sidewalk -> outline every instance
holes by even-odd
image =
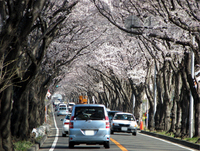
[[[41,126],[42,127],[44,128],[45,133],[40,140],[35,142],[35,144],[28,149],[26,150],[29,151],[38,151],[40,147],[41,147],[46,140],[47,138],[51,133],[51,129],[50,126],[51,128],[51,123],[53,115],[52,112],[53,112],[53,108],[51,104],[50,106],[50,111],[48,115],[48,118],[47,123]]]

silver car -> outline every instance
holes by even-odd
[[[69,112],[67,107],[59,107],[57,111],[57,116],[63,115],[67,115]]]
[[[96,104],[78,104],[74,106],[73,107],[70,123],[69,126],[69,148],[73,148],[75,146],[73,145],[85,144],[89,145],[96,144],[104,145],[105,148],[110,148],[110,127],[108,115],[106,109],[104,105]]]
[[[137,126],[138,128],[137,122],[133,114],[131,113],[118,112],[118,114],[117,112],[111,122],[111,134],[114,134],[114,132],[120,132],[131,133],[136,136],[137,132]]]

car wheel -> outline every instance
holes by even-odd
[[[104,147],[106,148],[110,148],[110,144],[109,141],[105,141],[107,142],[104,142]]]
[[[69,142],[69,148],[74,148],[74,146],[73,142]]]
[[[115,134],[114,133],[111,129],[111,134]]]
[[[66,134],[62,134],[62,137],[66,137]]]
[[[136,136],[137,133],[135,132],[133,132],[132,135]]]

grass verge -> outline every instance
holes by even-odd
[[[29,141],[17,141],[19,142],[15,142],[14,145],[14,150],[17,151],[25,151],[33,145],[34,144]]]
[[[162,135],[168,136],[169,137],[173,137],[174,139],[174,134],[172,133],[168,133],[164,131],[150,131],[146,129],[143,130],[146,131],[159,134]],[[199,137],[195,137],[191,138],[185,138],[181,139],[192,143],[200,144],[200,142],[196,143],[198,141]],[[180,139],[182,138],[176,137],[176,139]]]

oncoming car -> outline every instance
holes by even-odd
[[[69,128],[69,148],[73,148],[75,144],[76,145],[83,144],[90,145],[95,144],[104,145],[105,148],[110,148],[110,126],[108,116],[106,109],[104,105],[96,104],[78,104],[74,106],[73,106],[70,123]]]
[[[137,126],[138,128],[137,122],[133,114],[131,113],[118,112],[118,114],[117,112],[111,122],[111,134],[114,134],[114,132],[120,132],[131,133],[136,136],[137,132]]]

